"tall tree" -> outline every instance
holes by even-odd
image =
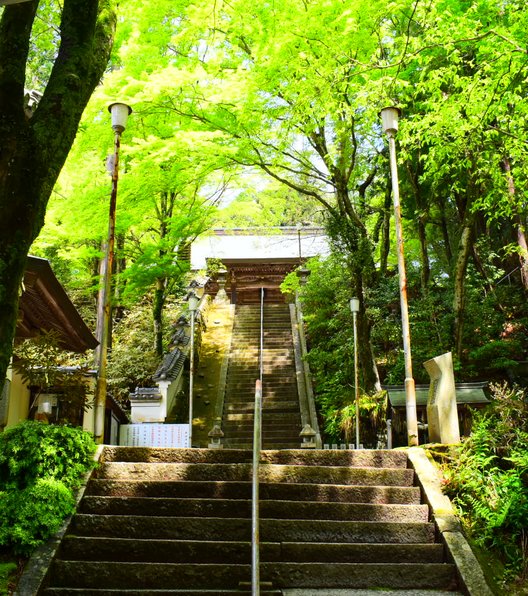
[[[28,109],[25,85],[34,23],[39,10],[50,8],[45,0],[31,1],[4,7],[0,17],[0,179],[0,380],[4,379],[10,358],[18,311],[18,297],[28,251],[43,225],[48,199],[74,140],[82,113],[95,87],[99,82],[108,62],[113,41],[116,19],[113,0],[64,0],[61,12],[52,69],[42,89],[37,90],[42,94],[35,109]]]
[[[259,168],[295,192],[317,201],[326,211],[330,231],[351,256],[348,260],[350,285],[349,292],[362,298],[365,284],[372,285],[376,279],[374,248],[368,221],[374,201],[383,207],[385,194],[379,188],[373,192],[380,149],[377,111],[384,105],[383,70],[386,61],[379,42],[401,25],[385,18],[389,10],[396,12],[405,23],[404,11],[409,10],[410,2],[368,3],[364,1],[319,3],[299,1],[275,3],[273,9],[257,1],[221,2],[214,7],[199,5],[189,14],[189,30],[175,39],[187,59],[188,80],[176,88],[167,87],[165,103],[178,113],[222,134],[219,142],[231,146],[230,160],[247,167]],[[369,337],[369,322],[363,319],[359,324],[361,356],[369,388],[378,383]],[[200,39],[193,45],[188,42],[191,35]],[[194,82],[198,73],[202,76],[198,85]]]

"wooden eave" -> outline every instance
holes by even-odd
[[[70,300],[62,286],[53,273],[49,261],[37,257],[29,256],[24,277],[24,287],[19,303],[19,314],[16,330],[16,339],[22,339],[34,337],[42,332],[56,331],[60,346],[66,350],[81,353],[89,349],[93,349],[99,344]]]

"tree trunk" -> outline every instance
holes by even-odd
[[[60,47],[46,89],[35,111],[29,115],[24,108],[24,85],[31,30],[38,5],[36,1],[5,6],[0,19],[0,170],[0,383],[3,382],[10,359],[16,324],[20,284],[24,274],[28,250],[42,227],[49,196],[70,150],[84,109],[106,66],[112,45],[115,26],[115,17],[111,0],[90,1],[82,0],[65,0],[62,11]]]
[[[509,159],[505,157],[502,162],[503,169],[506,174],[508,187],[508,192],[512,206],[515,215],[514,219],[517,235],[517,242],[519,255],[521,278],[522,283],[525,290],[528,290],[528,245],[525,232],[525,227],[518,208],[516,204],[516,191],[513,176],[511,170],[511,163]]]
[[[449,231],[447,221],[445,214],[446,213],[445,202],[443,195],[439,195],[439,202],[441,213],[440,225],[442,233],[444,243],[445,255],[448,266],[451,266],[453,258],[453,255],[451,247],[451,243],[449,235]]]
[[[455,265],[454,280],[454,298],[453,302],[454,320],[453,340],[454,342],[454,352],[460,361],[462,353],[463,330],[465,303],[465,279],[468,261],[471,253],[472,243],[472,217],[470,213],[467,213],[463,226],[459,244],[457,257]]]
[[[425,292],[428,286],[430,277],[430,264],[428,255],[427,244],[426,229],[424,224],[421,218],[419,218],[418,223],[418,233],[420,245],[421,265],[421,270],[420,274],[421,284],[422,291]]]
[[[416,206],[418,212],[417,225],[418,236],[420,244],[420,250],[421,270],[420,275],[422,292],[425,292],[429,283],[430,275],[430,268],[425,221],[425,214],[427,210],[427,206],[423,198],[419,181],[419,173],[411,169],[409,162],[406,163],[408,175],[414,195]],[[417,158],[416,163],[420,162]]]
[[[371,341],[371,329],[372,325],[365,313],[365,305],[363,295],[363,276],[361,271],[356,268],[355,263],[350,263],[349,269],[352,282],[351,286],[352,292],[360,301],[360,311],[357,320],[358,348],[358,354],[363,381],[363,386],[366,392],[377,391],[381,391],[381,385]]]

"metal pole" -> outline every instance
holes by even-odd
[[[253,458],[252,475],[252,596],[259,596],[260,592],[260,560],[259,549],[260,543],[259,520],[259,469],[260,463],[261,429],[262,393],[262,382],[257,379],[255,390],[254,419]]]
[[[193,411],[193,393],[194,371],[194,342],[195,320],[195,310],[191,309],[190,313],[191,317],[190,320],[191,324],[190,333],[190,345],[189,366],[190,370],[189,375],[189,448],[193,447],[192,446],[192,433]]]
[[[259,379],[262,385],[263,380],[264,358],[264,303],[264,287],[261,287],[260,315],[260,334],[259,357]]]
[[[107,371],[108,349],[111,321],[111,280],[114,258],[116,207],[119,164],[119,155],[121,130],[115,129],[112,177],[112,186],[109,210],[109,222],[105,256],[105,264],[103,274],[102,303],[102,322],[99,328],[98,374],[95,401],[95,424],[94,433],[98,443],[102,443],[104,439],[104,429],[107,386]]]
[[[356,434],[356,449],[359,449],[360,443],[360,433],[359,426],[360,422],[359,411],[359,391],[358,356],[357,333],[357,312],[353,311],[353,316],[354,338],[354,365],[355,387],[355,402]]]
[[[418,446],[418,435],[415,386],[412,370],[411,346],[407,294],[407,284],[404,254],[404,245],[402,227],[398,175],[396,158],[395,131],[387,131],[389,146],[392,186],[397,244],[400,300],[401,306],[402,329],[404,353],[405,373],[406,411],[407,424],[408,446]]]

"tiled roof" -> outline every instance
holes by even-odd
[[[173,380],[177,378],[183,367],[186,356],[179,348],[174,348],[172,351],[165,355],[160,366],[158,368],[152,378],[156,382],[164,380]]]

